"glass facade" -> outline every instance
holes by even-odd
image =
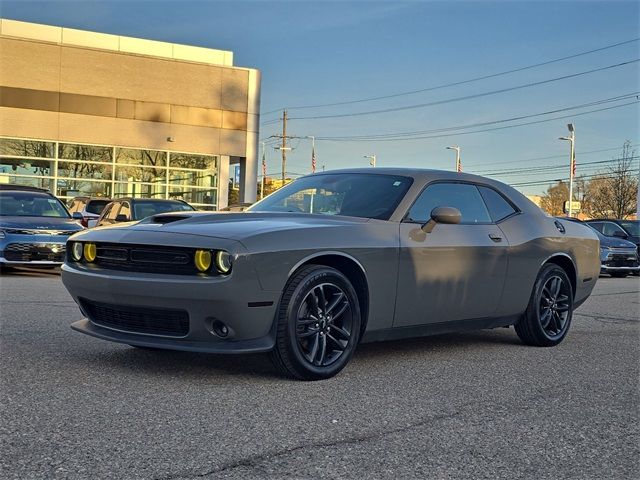
[[[11,138],[0,138],[0,183],[27,185],[48,189],[65,201],[79,195],[114,197],[134,196],[138,197],[182,199],[198,209],[215,210],[217,205],[218,156],[165,151],[128,148],[116,146],[93,145]]]

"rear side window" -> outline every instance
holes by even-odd
[[[461,223],[469,224],[480,223],[491,223],[491,218],[483,200],[476,186],[475,185],[458,183],[437,183],[427,187],[422,193],[411,208],[408,215],[408,221],[420,223],[426,223],[430,218],[430,214],[434,208],[444,206],[457,208],[462,214]]]
[[[512,205],[500,194],[493,189],[483,186],[477,186],[486,204],[493,222],[498,222],[511,215],[516,212]]]

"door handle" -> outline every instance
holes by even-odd
[[[493,241],[497,243],[501,242],[502,241],[502,237],[498,235],[494,234],[489,234],[489,238]]]

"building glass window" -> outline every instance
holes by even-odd
[[[0,138],[0,183],[35,186],[49,190],[66,201],[78,195],[103,196],[109,198],[125,197],[172,198],[184,199],[199,209],[215,210],[217,204],[218,156],[120,147],[115,146],[80,144],[32,139]]]
[[[73,144],[59,143],[58,156],[61,159],[98,162],[111,162],[113,149],[110,147],[89,145]]]
[[[53,176],[54,166],[55,161],[23,158],[14,158],[0,157],[0,175],[6,174],[36,176],[41,177],[46,176],[50,177]]]
[[[28,157],[53,158],[55,157],[55,143],[42,141],[5,138],[0,138],[0,155],[6,155]]]
[[[167,167],[167,153],[162,151],[152,150],[145,150],[125,148],[116,148],[116,163],[120,164],[139,165],[158,167]]]
[[[79,178],[86,179],[107,180],[111,180],[112,176],[112,168],[110,164],[106,164],[82,162],[66,162],[60,161],[58,164],[58,177]]]

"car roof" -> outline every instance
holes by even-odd
[[[148,201],[155,202],[174,202],[187,203],[186,201],[177,199],[160,199],[156,198],[134,197],[121,197],[119,198],[114,199],[110,200],[113,202],[120,201],[137,201],[142,200],[146,202]]]
[[[45,193],[53,196],[49,190],[41,188],[29,186],[22,185],[4,184],[0,184],[0,191],[28,191],[41,193]]]

